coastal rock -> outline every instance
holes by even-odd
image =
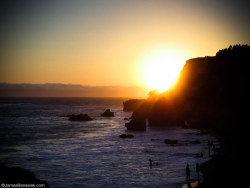
[[[144,119],[132,119],[130,122],[125,124],[125,125],[127,128],[127,130],[138,131],[146,131],[146,120]]]
[[[130,122],[125,124],[125,125],[127,128],[127,130],[138,131],[146,131],[146,123],[147,117],[150,111],[150,107],[151,103],[149,102],[144,102],[138,109],[134,111],[131,117],[131,121]]]
[[[73,115],[74,114],[66,116],[69,117],[70,122],[71,121],[89,121],[94,120],[92,118],[87,115],[89,114],[83,114]]]
[[[101,114],[101,116],[106,117],[113,117],[114,116],[114,112],[111,112],[110,109],[106,109],[108,110],[105,110],[105,112]]]
[[[118,137],[123,138],[133,138],[135,137],[131,134],[122,134]]]
[[[47,188],[50,187],[46,181],[40,180],[35,177],[33,173],[25,169],[24,169],[17,167],[8,167],[0,163],[0,174],[2,186],[2,188],[4,184],[19,184],[17,183],[24,184],[38,184],[42,185]]]

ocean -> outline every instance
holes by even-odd
[[[185,167],[188,162],[191,170],[191,181],[197,181],[197,175],[195,171],[195,164],[209,160],[207,145],[208,140],[217,140],[211,135],[205,134],[200,134],[199,130],[194,129],[176,128],[157,128],[147,127],[147,131],[141,132],[127,131],[125,125],[127,121],[123,118],[130,118],[131,112],[123,112],[123,107],[122,102],[127,99],[122,98],[2,98],[0,101],[0,162],[11,167],[15,166],[27,169],[33,172],[37,178],[47,181],[51,187],[58,188],[81,187],[158,187],[179,188],[186,183]],[[87,113],[94,120],[86,122],[69,121],[67,115],[80,113]],[[109,108],[116,113],[114,117],[103,117],[99,115]],[[164,143],[164,139],[173,139],[178,140],[178,144],[174,146],[168,145]],[[122,134],[133,134],[134,138],[123,139],[118,136]],[[153,161],[152,167],[149,164],[149,158]],[[202,151],[203,157],[198,156]]]

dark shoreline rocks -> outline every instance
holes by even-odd
[[[146,120],[136,120],[132,119],[129,123],[125,123],[125,125],[127,128],[127,130],[136,131],[146,131]]]
[[[40,184],[42,188],[43,187],[49,188],[50,187],[48,183],[47,182],[36,178],[34,174],[28,170],[17,167],[8,167],[0,163],[0,180],[1,185],[6,184],[32,184],[36,185]]]
[[[66,116],[70,118],[67,120],[74,121],[89,121],[94,120],[92,118],[87,115],[89,114],[80,114],[76,115],[72,114],[73,115],[68,115]]]
[[[131,118],[130,122],[125,124],[125,125],[127,128],[127,130],[138,131],[146,131],[147,119],[148,113],[149,115],[151,103],[149,102],[145,102],[141,104],[140,108],[136,109],[133,113],[131,117]]]

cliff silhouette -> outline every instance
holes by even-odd
[[[170,90],[163,93],[153,100],[148,99],[146,103],[151,103],[150,108],[140,107],[134,111],[133,116],[135,117],[137,113],[144,118],[148,118],[149,126],[173,126],[178,125],[183,126],[187,126],[195,128],[204,128],[218,131],[221,130],[230,129],[231,125],[242,120],[242,116],[245,114],[248,100],[248,65],[250,61],[250,45],[235,45],[217,52],[216,56],[212,57],[200,57],[187,60],[185,65],[180,73],[176,86]]]
[[[132,118],[136,118],[137,113],[142,118],[148,119],[149,126],[160,126],[164,127],[173,126],[183,126],[191,128],[205,129],[209,130],[217,135],[221,143],[221,148],[218,155],[206,163],[202,164],[202,170],[204,174],[205,182],[199,187],[230,187],[234,186],[239,187],[246,177],[242,172],[242,168],[249,161],[246,157],[247,147],[248,127],[250,123],[248,118],[249,96],[249,81],[250,45],[235,45],[218,51],[214,57],[200,57],[187,60],[179,76],[176,86],[170,90],[165,92],[158,96],[156,100],[151,101],[147,100],[148,103],[152,102],[146,109],[144,104],[133,113]]]
[[[245,118],[248,98],[248,65],[250,61],[250,46],[246,45],[237,45],[218,51],[215,57],[194,58],[187,61],[182,71],[181,71],[178,83],[174,89],[165,93],[154,106],[149,117],[149,125],[159,125],[163,126],[182,125],[186,121],[190,127],[211,129],[218,131],[233,128],[235,124],[239,124]]]

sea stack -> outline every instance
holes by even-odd
[[[110,109],[106,109],[108,110],[105,110],[105,112],[101,114],[101,116],[106,117],[113,117],[114,116],[114,112],[111,112]]]

